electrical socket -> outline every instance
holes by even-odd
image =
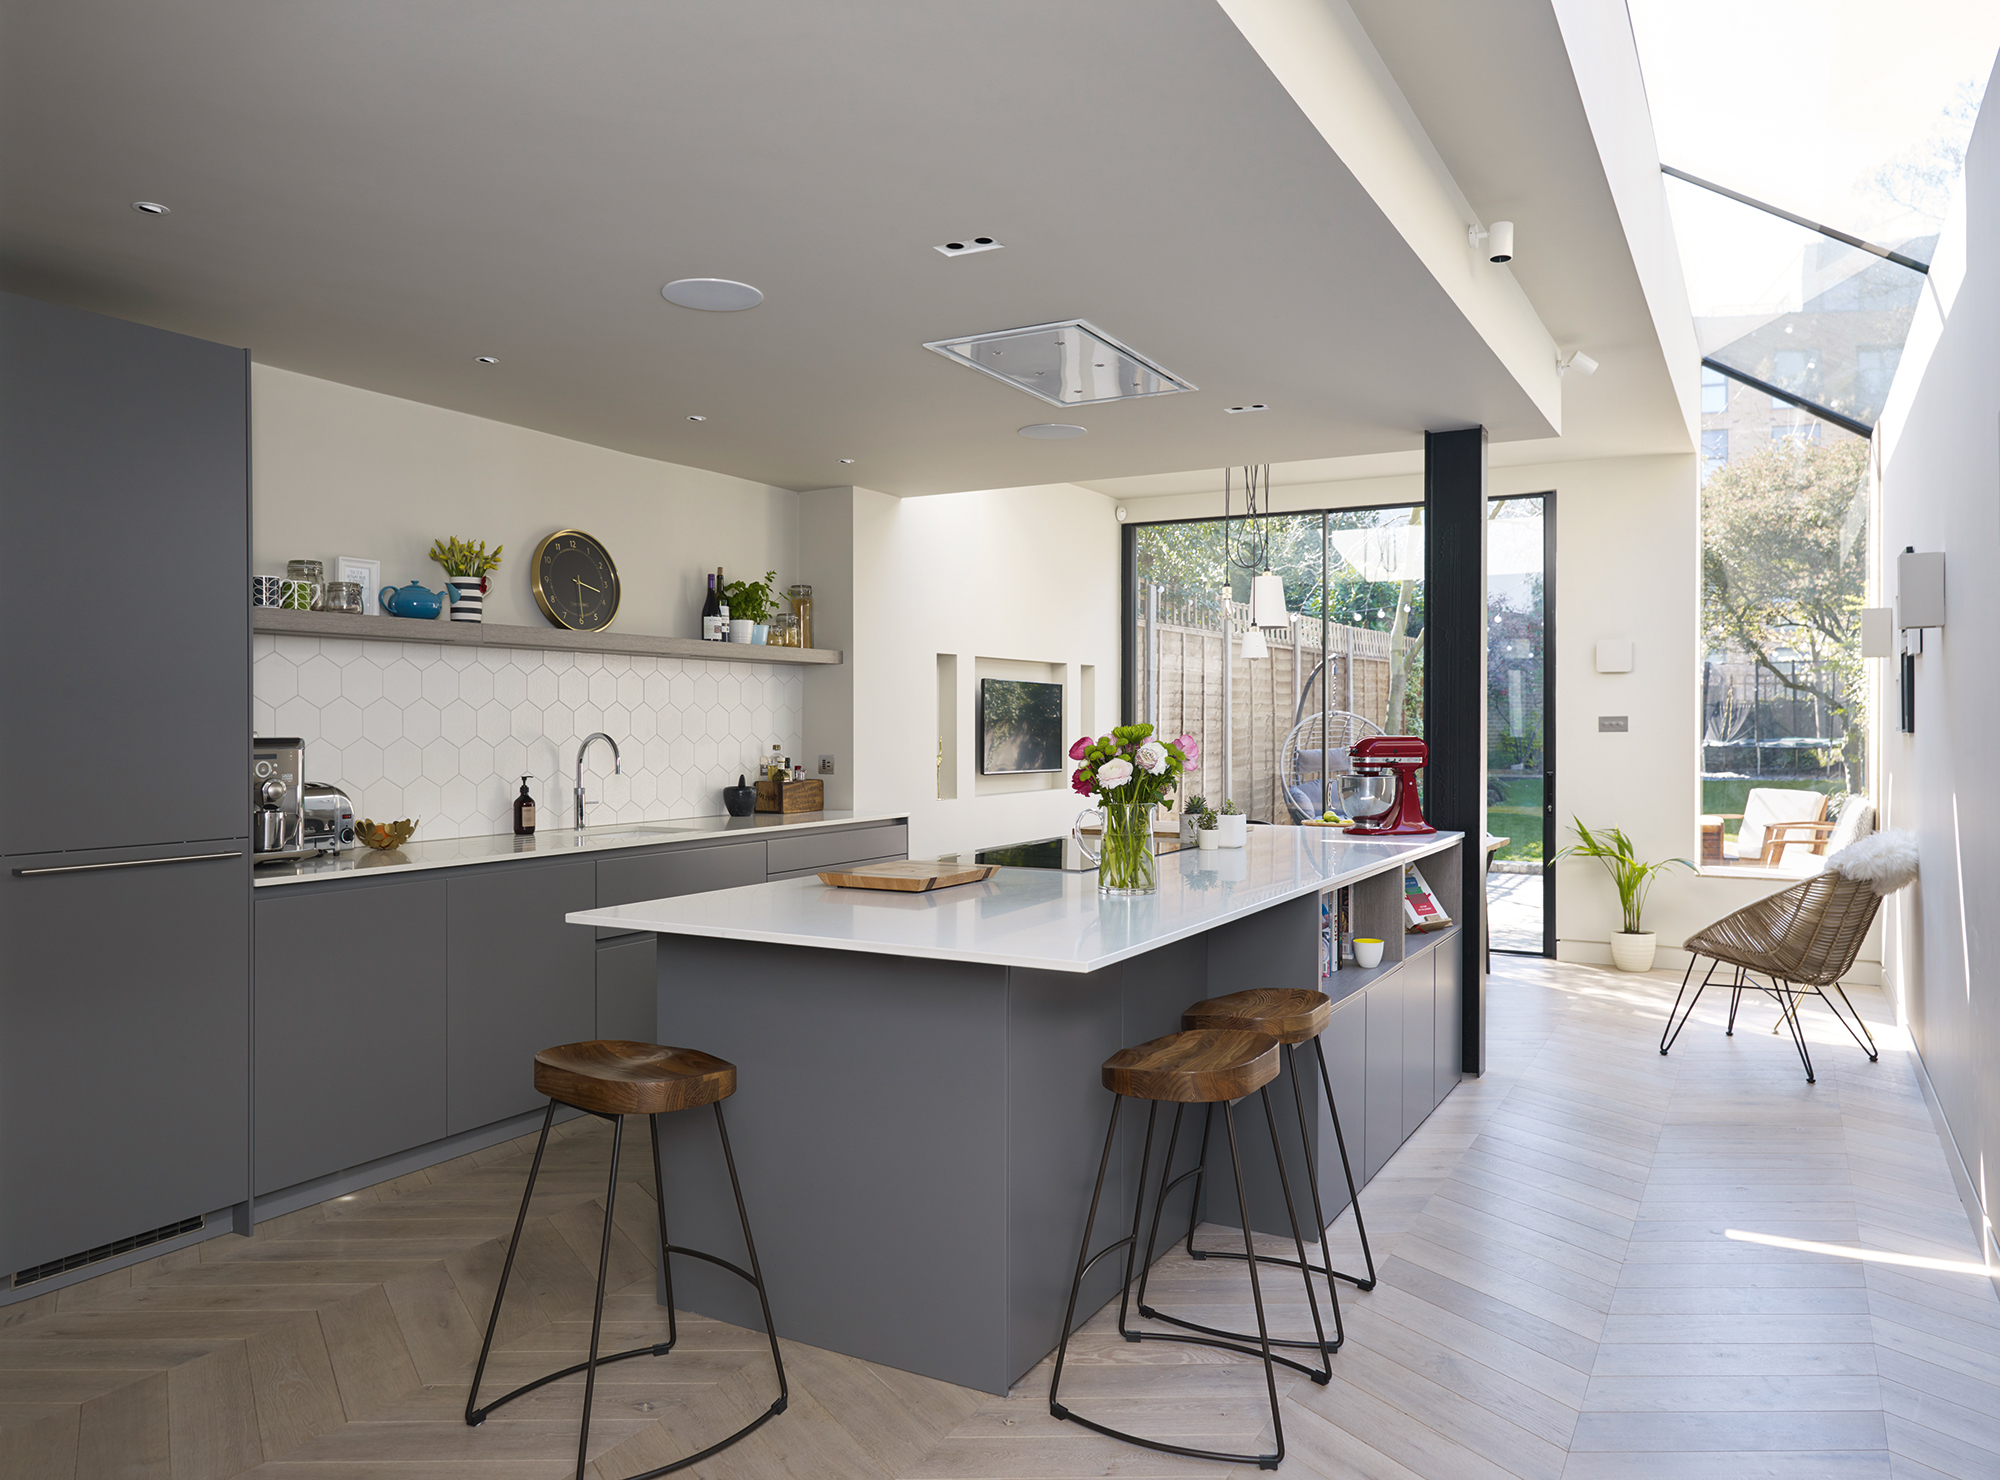
[[[831,755],[820,755],[819,760],[819,769],[818,774],[822,776],[828,776],[836,774],[835,757]]]

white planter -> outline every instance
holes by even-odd
[[[728,623],[729,631],[728,640],[733,643],[748,644],[752,642],[755,624],[746,619],[733,619]]]
[[[1241,848],[1247,845],[1247,817],[1242,814],[1224,814],[1219,816],[1220,846],[1231,848]]]
[[[1201,829],[1197,829],[1198,846],[1201,851],[1213,851],[1221,846],[1219,829]]]
[[[1654,965],[1657,942],[1657,932],[1628,933],[1618,932],[1611,935],[1611,948],[1614,966],[1620,971],[1638,973],[1650,971]]]

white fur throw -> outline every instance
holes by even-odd
[[[1826,868],[1851,880],[1869,882],[1879,895],[1886,895],[1914,881],[1918,877],[1919,851],[1916,836],[1906,830],[1890,829],[1863,838],[1831,855],[1826,861]]]

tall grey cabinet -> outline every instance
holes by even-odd
[[[17,296],[0,293],[0,545],[10,556],[0,587],[0,1043],[0,1299],[24,1273],[193,1222],[245,1200],[249,1185],[250,862],[247,841],[250,702],[247,591],[249,513],[247,356],[241,350]]]

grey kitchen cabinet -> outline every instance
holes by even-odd
[[[1326,1057],[1326,1066],[1345,1144],[1358,1182],[1364,1177],[1367,1112],[1367,1020],[1370,994],[1363,990],[1336,1005],[1319,1040]],[[1329,1220],[1345,1209],[1349,1201],[1345,1176],[1339,1161],[1338,1146],[1329,1123],[1322,1128],[1319,1173],[1324,1210]],[[1298,1060],[1303,1073],[1313,1073],[1311,1054],[1302,1045]]]
[[[668,851],[605,857],[597,862],[595,906],[602,907],[761,883],[767,879],[766,841],[758,839],[707,846],[682,847]],[[596,929],[597,938],[604,939],[624,933],[614,928],[601,926]]]
[[[598,864],[589,860],[554,864],[511,864],[455,870],[448,880],[447,1055],[447,1129],[452,1135],[543,1106],[532,1085],[532,1056],[545,1047],[595,1038],[597,1010],[595,945],[592,932],[567,924],[565,914],[590,909],[595,902]]]
[[[1430,1113],[1434,1105],[1435,1001],[1435,960],[1439,950],[1431,949],[1407,960],[1400,973],[1403,1020],[1402,1063],[1402,1138],[1407,1139]],[[1409,944],[1414,944],[1421,938],[1412,936]]]
[[[1403,1038],[1404,1016],[1401,1003],[1406,969],[1400,967],[1373,979],[1365,990],[1369,1005],[1366,1017],[1365,1050],[1367,1060],[1364,1175],[1371,1180],[1402,1143],[1403,1135]]]
[[[147,848],[15,857],[0,875],[0,937],[6,957],[0,972],[0,1124],[10,1129],[0,1140],[0,1276],[229,1207],[249,1196],[249,894],[242,857],[196,860],[97,871],[36,874],[25,871],[175,855],[170,850]],[[219,851],[205,844],[177,856]]]
[[[650,933],[623,936],[596,944],[596,1037],[652,1043],[659,1041],[657,1025],[657,938]]]
[[[256,902],[255,1046],[256,1190],[260,1196],[439,1139],[446,1134],[446,882],[436,875],[421,875],[411,881],[260,890]]]
[[[0,736],[0,853],[23,854],[247,837],[250,726],[248,367],[245,351],[11,294],[0,294],[0,545],[17,554],[0,585]],[[91,581],[115,580],[160,599],[89,591]],[[140,775],[154,779],[136,806],[129,782]]]
[[[908,856],[908,826],[902,823],[883,823],[836,830],[802,832],[794,836],[773,837],[768,844],[768,871],[772,878],[790,877],[858,862]]]
[[[1441,941],[1434,953],[1436,976],[1432,1105],[1440,1103],[1461,1080],[1461,1032],[1463,959],[1458,938]]]

